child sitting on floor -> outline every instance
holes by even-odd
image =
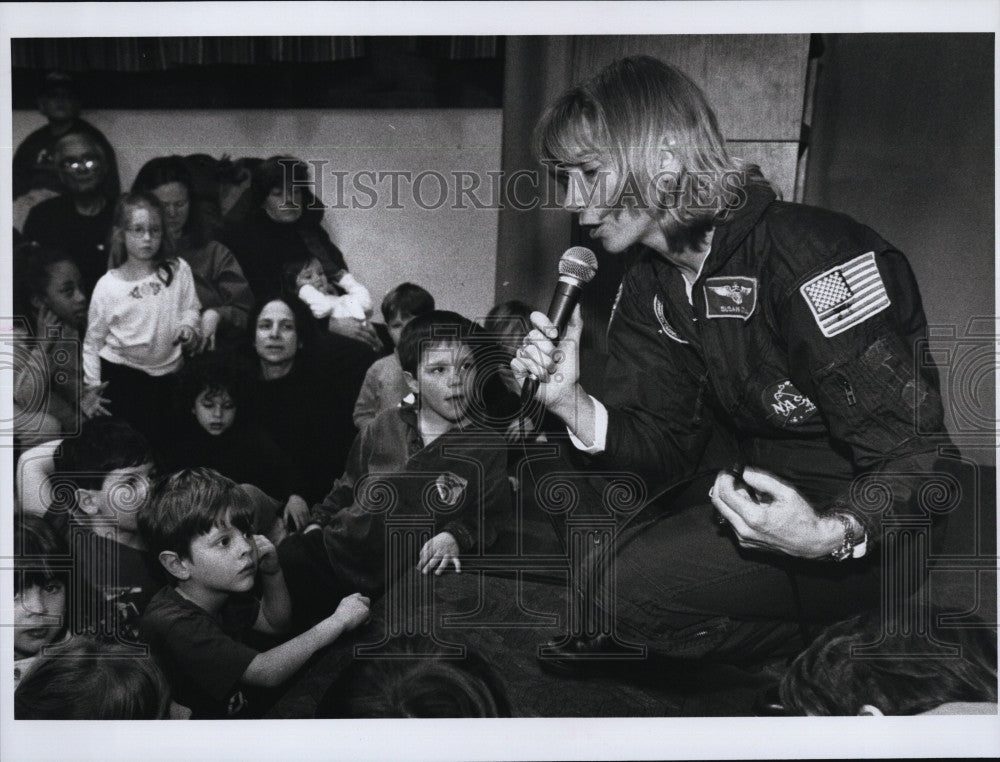
[[[176,701],[192,710],[192,719],[260,716],[265,698],[256,688],[275,688],[287,680],[317,651],[367,619],[370,600],[356,593],[341,600],[334,613],[306,632],[262,653],[243,642],[250,631],[279,636],[287,630],[292,612],[289,596],[273,544],[263,536],[252,534],[253,511],[246,494],[234,482],[209,469],[198,468],[176,473],[157,483],[149,507],[140,514],[140,526],[149,547],[173,578],[173,584],[160,590],[150,603],[141,621],[140,635],[163,661]],[[251,593],[258,582],[262,595],[259,600]]]
[[[147,440],[127,422],[117,418],[101,416],[84,422],[79,436],[63,440],[55,458],[55,471],[51,477],[53,502],[44,516],[67,542],[72,552],[72,563],[83,588],[77,595],[82,604],[72,614],[71,630],[75,633],[86,632],[113,640],[135,641],[137,634],[138,618],[151,597],[163,584],[163,578],[147,555],[136,525],[136,514],[146,501],[154,467],[152,451]]]
[[[171,459],[171,469],[202,466],[214,469],[237,482],[252,484],[284,505],[283,518],[292,529],[303,529],[307,522],[310,507],[301,496],[306,489],[300,469],[259,424],[239,412],[246,407],[248,369],[241,366],[233,357],[209,353],[191,360],[178,376],[177,398],[180,421]]]
[[[14,685],[18,685],[26,671],[47,646],[65,637],[67,633],[67,589],[68,569],[64,569],[69,559],[66,543],[47,522],[39,516],[16,514],[14,523]]]
[[[501,436],[473,423],[475,393],[474,324],[454,312],[435,311],[412,320],[401,332],[398,354],[408,384],[417,401],[382,412],[354,441],[346,470],[322,503],[313,507],[312,518],[320,532],[308,527],[304,533],[289,536],[278,549],[301,621],[312,621],[328,612],[345,590],[359,589],[370,596],[379,594],[390,579],[386,569],[388,559],[397,574],[415,563],[423,573],[441,574],[451,565],[458,573],[462,555],[480,553],[497,539],[499,529],[512,520],[511,495],[506,476],[506,444]],[[426,519],[433,524],[433,534],[413,556],[386,558],[387,522],[401,517]],[[388,495],[392,506],[379,501]]]
[[[399,359],[398,350],[374,362],[367,372],[353,411],[353,423],[360,430],[384,410],[398,406],[401,400],[410,393]],[[420,286],[410,283],[402,283],[386,294],[381,305],[381,310],[395,349],[397,350],[402,330],[413,318],[433,311],[435,306],[433,296]]]

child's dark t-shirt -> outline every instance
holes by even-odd
[[[255,692],[241,683],[242,676],[259,652],[242,642],[257,619],[260,604],[251,594],[233,594],[218,614],[211,614],[178,593],[176,589],[168,586],[158,592],[148,606],[140,624],[140,637],[149,644],[165,669],[175,701],[192,709],[192,719],[252,718],[259,716],[264,707],[255,704]]]
[[[168,582],[166,574],[149,554],[93,531],[100,525],[88,517],[64,518],[65,514],[54,514],[51,510],[45,518],[67,538],[72,569],[72,598],[69,609],[70,630],[76,634],[89,634],[106,640],[138,642],[140,618],[156,592]]]

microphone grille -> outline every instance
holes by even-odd
[[[597,258],[593,251],[583,246],[575,246],[565,251],[560,260],[558,268],[560,276],[568,276],[576,279],[583,283],[588,283],[595,277],[598,267]]]

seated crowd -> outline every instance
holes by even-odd
[[[321,225],[323,213],[307,190],[307,164],[289,157],[215,162],[202,156],[153,158],[142,167],[128,193],[119,197],[114,153],[101,134],[78,118],[78,108],[41,141],[36,165],[17,176],[23,219],[14,256],[17,354],[14,396],[18,461],[15,490],[15,717],[48,719],[260,718],[311,656],[367,620],[372,601],[411,566],[428,575],[461,570],[463,555],[481,552],[513,525],[514,439],[546,430],[545,421],[520,422],[509,361],[529,327],[530,306],[517,302],[498,304],[481,324],[436,308],[431,292],[404,282],[385,295],[377,324],[370,292],[349,271],[346,259]],[[915,713],[935,708],[902,695],[924,693],[924,682],[941,686],[938,702],[996,702],[996,650],[964,643],[964,662],[945,678],[930,662],[899,657],[904,678],[850,657],[851,636],[868,632],[856,620],[822,635],[796,660],[781,687],[785,707],[806,714]],[[320,703],[318,717],[510,716],[518,713],[499,678],[478,658],[458,662],[429,656],[351,664]],[[383,497],[389,491],[401,515],[420,516],[428,500],[440,505],[431,535],[405,558],[386,558]],[[47,84],[49,99],[66,96],[68,83],[58,77]],[[853,685],[851,701],[831,700],[833,685]],[[134,658],[147,645],[155,658]]]

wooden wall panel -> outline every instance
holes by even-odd
[[[810,35],[679,35],[579,36],[573,38],[572,70],[574,82],[587,79],[612,61],[628,55],[649,54],[680,68],[701,86],[717,114],[723,134],[730,140],[777,140],[798,141],[804,105]]]
[[[796,173],[797,172],[799,144],[794,142],[729,141],[728,145],[731,155],[759,164],[764,174],[779,191],[782,199],[788,201],[796,201],[795,195]]]

